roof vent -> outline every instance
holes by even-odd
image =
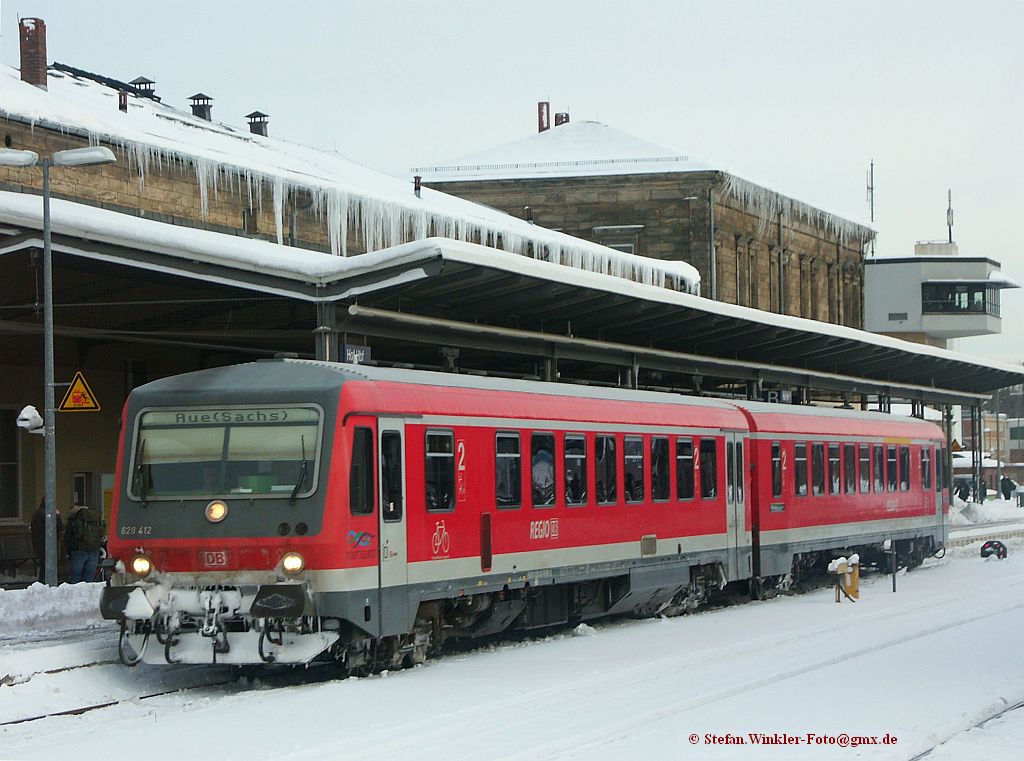
[[[47,90],[47,65],[46,32],[45,22],[38,18],[24,18],[19,21],[21,79],[26,82],[42,89]]]
[[[212,98],[209,96],[200,92],[190,97],[192,114],[197,117],[211,122],[212,116]]]
[[[268,135],[268,123],[269,115],[256,110],[245,116],[248,122],[251,133],[267,137]]]
[[[151,98],[155,95],[153,86],[156,82],[144,76],[140,76],[128,83],[137,89],[140,95]]]
[[[554,115],[554,126],[557,127],[570,122],[570,116],[568,112],[559,112]]]
[[[537,103],[538,133],[546,131],[550,128],[550,102],[544,101]]]

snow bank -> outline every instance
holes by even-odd
[[[0,637],[5,638],[30,632],[51,632],[100,624],[102,620],[99,613],[99,600],[103,583],[62,584],[55,589],[35,582],[27,588],[22,590],[0,590]]]
[[[975,525],[1018,520],[1024,520],[1024,508],[1018,507],[1015,501],[1009,501],[1001,499],[990,500],[984,503],[966,502],[954,496],[953,505],[949,514],[949,521],[951,525]]]

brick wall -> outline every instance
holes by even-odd
[[[534,222],[592,241],[614,246],[633,244],[636,253],[654,258],[686,261],[700,270],[703,296],[711,297],[713,288],[718,300],[862,328],[863,257],[861,240],[838,241],[835,235],[802,221],[762,223],[759,212],[722,193],[723,176],[717,172],[701,172],[570,178],[550,178],[429,183],[431,187],[523,217],[529,205]],[[712,197],[714,206],[715,267],[713,284],[710,238]]]

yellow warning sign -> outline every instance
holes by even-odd
[[[100,406],[82,373],[78,371],[58,407],[58,411],[69,412],[89,412],[100,411]]]

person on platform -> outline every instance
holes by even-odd
[[[987,499],[988,485],[985,479],[981,479],[979,483],[979,503],[984,504]]]
[[[85,506],[75,505],[71,510],[65,531],[65,546],[70,560],[69,583],[89,582],[94,580],[104,533],[103,521],[95,509]]]
[[[1011,500],[1013,492],[1017,485],[1009,476],[1003,476],[1000,482],[1000,488],[1004,500],[1009,501]]]
[[[34,551],[38,560],[38,579],[39,583],[45,583],[46,555],[45,549],[45,500],[41,500],[31,520],[31,539]],[[59,543],[63,527],[60,511],[56,510],[56,535]],[[57,557],[61,556],[58,549]]]

